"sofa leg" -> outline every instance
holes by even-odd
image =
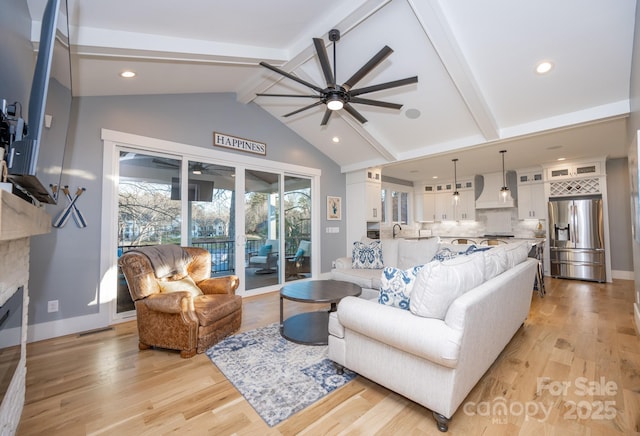
[[[339,375],[343,375],[344,373],[344,367],[341,365],[334,362],[334,366],[336,367],[337,374]]]
[[[438,413],[434,412],[432,412],[433,416],[436,420],[438,429],[442,432],[447,432],[448,430],[448,425],[450,421],[450,419]]]
[[[145,350],[151,348],[151,346],[141,342],[139,342],[138,346],[139,350]]]

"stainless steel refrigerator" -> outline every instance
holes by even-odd
[[[606,280],[603,216],[603,206],[601,196],[552,199],[548,202],[549,220],[550,273],[552,277],[570,278],[602,282]]]

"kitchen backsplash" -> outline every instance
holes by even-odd
[[[399,237],[419,237],[419,230],[431,230],[432,236],[451,237],[460,236],[477,237],[486,234],[501,233],[512,234],[517,238],[535,238],[534,233],[538,225],[538,220],[519,220],[517,207],[507,209],[476,209],[476,221],[450,221],[431,223],[423,223],[403,224]],[[392,235],[391,226],[381,226],[381,238],[390,238]],[[546,220],[541,220],[542,225],[546,228]]]

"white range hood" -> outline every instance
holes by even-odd
[[[484,174],[475,176],[476,196],[476,209],[515,208],[515,202],[514,197],[517,197],[517,192],[513,192],[517,187],[516,173],[513,171],[507,171],[506,176],[507,186],[510,190],[507,200],[503,201],[500,194],[500,190],[503,185],[503,176],[502,172]]]

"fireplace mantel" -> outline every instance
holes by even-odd
[[[39,208],[4,190],[0,190],[0,241],[12,240],[50,232],[51,228],[51,220],[50,216],[43,208]]]

